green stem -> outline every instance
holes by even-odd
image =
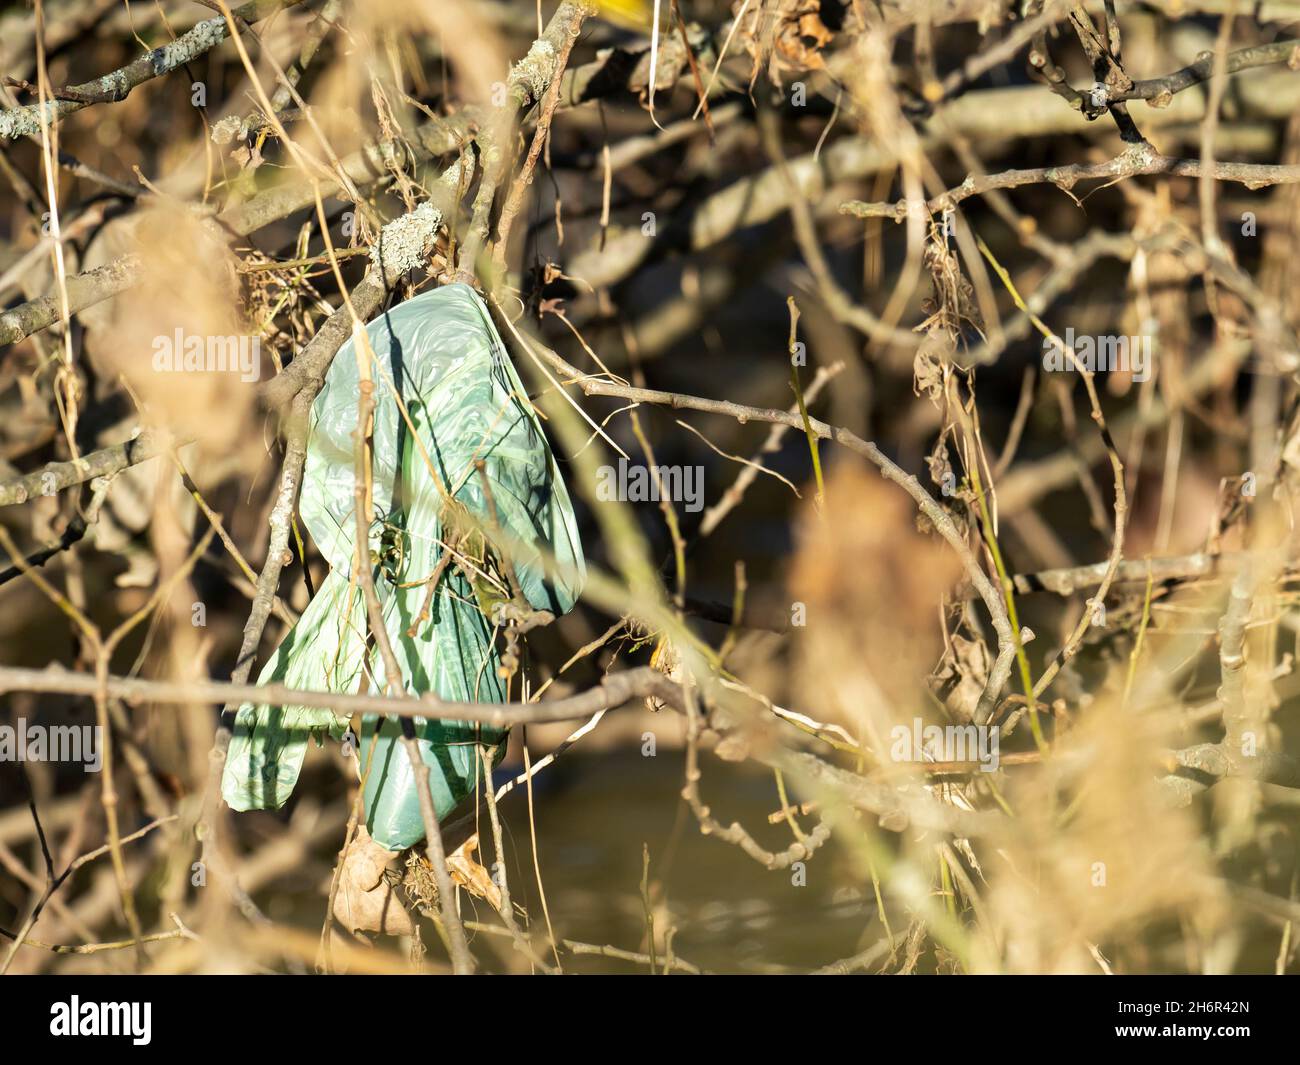
[[[1021,638],[1021,630],[1013,590],[1013,585],[1003,560],[999,545],[993,531],[992,521],[979,472],[978,459],[970,465],[970,473],[979,507],[984,538],[989,548],[1002,589],[1015,644],[1017,661],[1030,715],[1030,726],[1036,745],[1040,751],[1047,752],[1047,743],[1039,720],[1028,659]]]
[[[787,298],[790,319],[789,350],[791,358],[791,384],[796,397],[798,408],[803,422],[811,456],[817,488],[817,506],[822,507],[825,503],[825,493],[819,451],[819,439],[812,430],[805,400],[798,374],[798,368],[795,358],[799,312],[793,296]]]
[[[1148,558],[1148,571],[1144,597],[1143,612],[1134,647],[1130,658],[1122,704],[1127,709],[1135,679],[1138,660],[1142,649],[1145,635],[1150,619],[1150,611],[1153,587],[1153,574]]]

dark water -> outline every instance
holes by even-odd
[[[881,935],[869,883],[864,896],[838,866],[833,844],[818,852],[804,869],[807,884],[796,887],[791,870],[768,871],[733,845],[703,835],[681,796],[684,753],[669,749],[649,758],[632,749],[589,754],[571,753],[541,776],[535,799],[538,852],[551,920],[557,937],[645,952],[647,924],[641,890],[644,847],[648,847],[650,880],[657,935],[661,948],[666,924],[675,927],[674,952],[700,968],[716,971],[805,971],[858,951]],[[725,825],[737,819],[769,850],[783,849],[793,840],[788,826],[769,826],[766,816],[780,807],[772,774],[706,759],[702,792],[715,817]],[[509,877],[516,900],[526,905],[536,931],[545,931],[531,860],[526,809],[521,802],[509,811]],[[581,971],[634,971],[638,966],[625,961],[564,957],[565,967]]]

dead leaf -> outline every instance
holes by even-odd
[[[686,678],[680,653],[666,636],[660,636],[651,657],[650,664],[652,668],[664,674],[680,685]],[[649,710],[656,713],[662,711],[668,705],[654,696],[647,696],[644,703]]]
[[[447,857],[447,866],[452,880],[475,896],[486,899],[496,910],[500,910],[503,902],[501,893],[487,869],[476,861],[473,856],[478,847],[479,841],[478,833],[474,833],[459,847]]]
[[[953,633],[943,658],[931,679],[931,685],[958,721],[973,721],[975,709],[986,685],[991,662],[987,647],[984,643],[966,638],[959,633]]]
[[[738,0],[732,7],[738,13],[737,36],[753,59],[756,69],[766,63],[769,77],[775,85],[782,86],[782,74],[822,69],[826,66],[821,51],[834,39],[834,33],[821,21],[819,0],[779,0],[774,9],[767,5],[744,5]]]
[[[390,852],[379,845],[370,837],[364,826],[360,826],[345,853],[334,908],[334,916],[350,931],[377,932],[390,935],[410,935],[415,929],[409,914],[384,874],[399,856],[398,852]]]

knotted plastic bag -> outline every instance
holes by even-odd
[[[583,554],[566,486],[524,389],[481,298],[467,285],[454,284],[423,293],[391,309],[366,328],[374,358],[373,513],[368,545],[374,583],[405,691],[459,701],[504,702],[499,647],[483,604],[501,584],[503,566],[512,566],[522,595],[534,609],[560,614],[573,607],[586,575]],[[358,421],[359,375],[353,341],[338,352],[313,407],[300,503],[301,520],[332,568],[296,624],[266,663],[258,682],[337,692],[386,691],[383,662],[367,640],[366,608],[355,579],[354,436]],[[343,738],[348,721],[326,708],[245,704],[238,710],[222,782],[224,800],[235,810],[279,808],[296,785],[309,739]],[[412,846],[424,836],[416,785],[396,718],[363,717],[358,766],[366,773],[364,801],[367,830],[389,851]],[[481,776],[480,749],[494,763],[503,755],[507,732],[470,722],[416,718],[416,732],[439,819],[472,792]],[[427,619],[419,619],[433,575],[438,576]],[[507,548],[498,555],[491,546],[494,529]],[[456,563],[437,566],[450,543]],[[401,396],[415,434],[400,411],[395,395]],[[488,494],[475,462],[484,462]]]

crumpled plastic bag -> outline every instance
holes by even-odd
[[[482,594],[453,563],[441,575],[428,619],[410,636],[447,539],[460,527],[492,530],[496,520],[524,597],[532,607],[559,615],[573,607],[585,579],[585,563],[568,491],[524,388],[480,296],[460,283],[428,291],[396,306],[366,327],[374,354],[373,511],[369,543],[375,587],[406,691],[460,701],[502,702],[506,697],[492,624],[481,609]],[[386,691],[382,661],[373,646],[367,651],[366,611],[359,586],[351,577],[355,541],[353,436],[358,422],[359,373],[351,339],[335,357],[313,408],[299,509],[304,525],[332,568],[304,612],[263,668],[258,682],[337,692]],[[343,738],[348,720],[325,708],[244,704],[237,713],[222,782],[223,798],[233,810],[280,808],[298,780],[308,739]],[[416,785],[396,719],[369,714],[362,721],[358,768],[365,773],[365,824],[376,843],[392,851],[412,846],[424,836]],[[439,819],[473,791],[481,775],[479,747],[494,765],[504,752],[507,731],[468,722],[416,718],[417,736]],[[413,438],[393,396],[401,395],[420,443]],[[484,461],[493,507],[489,507],[475,460]],[[430,475],[426,454],[444,488]],[[461,506],[471,519],[456,517]]]

